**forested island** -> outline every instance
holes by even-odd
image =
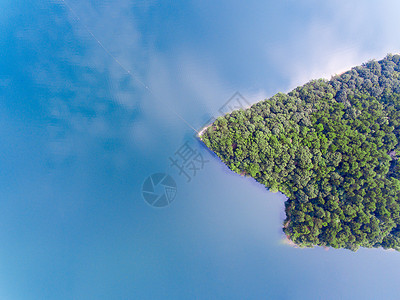
[[[240,174],[248,174],[271,191],[284,193],[288,198],[285,203],[286,217],[282,228],[288,238],[301,247],[311,247],[315,245],[349,249],[355,251],[360,247],[378,247],[400,250],[400,174],[399,166],[400,143],[400,55],[388,55],[384,60],[367,62],[329,80],[314,80],[286,94],[279,93],[244,110],[237,110],[219,118],[202,133],[201,140],[232,170]]]

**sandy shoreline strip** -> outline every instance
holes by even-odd
[[[288,246],[296,248],[300,248],[299,246],[295,244],[292,240],[289,239],[287,235],[286,235],[281,239],[281,243]]]
[[[212,126],[213,123],[210,124],[201,129],[198,133],[198,136],[201,140],[201,137],[206,130],[211,126]]]

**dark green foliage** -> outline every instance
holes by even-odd
[[[400,173],[398,159],[400,152],[400,55],[390,55],[380,61],[371,61],[333,78],[329,81],[321,80],[312,81],[286,94],[280,93],[245,110],[235,111],[216,120],[201,137],[204,143],[211,149],[235,172],[248,174],[272,191],[281,191],[287,196],[284,232],[292,241],[301,246],[319,245],[356,250],[360,247],[380,247],[400,250]]]

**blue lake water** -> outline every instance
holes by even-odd
[[[194,137],[192,128],[201,129],[237,91],[251,104],[280,91],[285,92],[314,78],[328,77],[373,58],[381,58],[400,49],[398,1],[382,1],[378,7],[373,1],[340,3],[336,1],[246,1],[167,1],[18,1],[2,0],[0,6],[0,299],[399,299],[400,253],[373,249],[361,249],[355,253],[346,250],[296,249],[283,243],[284,195],[271,193],[250,179],[232,173]],[[177,192],[171,205],[155,209],[144,201],[141,190],[146,178],[153,173],[168,173],[176,182]],[[200,169],[186,169],[190,178],[170,163],[186,145],[202,162]]]

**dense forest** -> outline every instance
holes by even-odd
[[[329,80],[314,80],[286,94],[279,93],[268,99],[255,104],[248,109],[235,111],[219,118],[202,134],[201,139],[232,170],[240,174],[248,174],[271,191],[284,193],[289,199],[285,202],[286,214],[283,229],[288,238],[301,247],[310,247],[316,245],[350,249],[355,251],[360,247],[377,247],[400,250],[400,172],[399,167],[400,143],[400,55],[389,55],[381,61],[369,61]]]

